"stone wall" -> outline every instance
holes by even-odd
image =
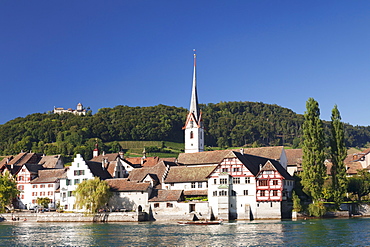
[[[86,215],[82,213],[58,213],[54,212],[46,213],[35,213],[21,212],[17,212],[13,214],[1,214],[7,221],[12,221],[12,218],[19,218],[19,221],[23,221],[26,219],[27,221],[46,222],[132,222],[145,221],[149,219],[147,213],[143,212],[139,213],[135,212],[120,212],[104,213],[93,215]]]

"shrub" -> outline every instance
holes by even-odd
[[[309,215],[312,216],[319,217],[323,216],[326,212],[326,208],[323,202],[317,202],[310,204],[308,208]]]

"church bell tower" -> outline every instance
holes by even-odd
[[[183,128],[185,131],[185,153],[191,153],[200,152],[204,151],[204,131],[202,118],[200,110],[198,105],[198,101],[196,83],[196,55],[194,49],[194,58],[193,79],[192,90],[190,106],[189,112],[186,120],[185,125]]]

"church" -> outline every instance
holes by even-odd
[[[197,167],[209,167],[206,177],[207,182],[205,186],[194,181],[189,181],[189,185],[185,185],[182,180],[184,193],[194,194],[194,190],[199,190],[198,185],[203,189],[206,187],[209,206],[215,218],[230,219],[284,218],[289,216],[291,212],[291,204],[289,200],[292,196],[294,182],[293,178],[279,160],[248,154],[247,149],[231,150],[204,151],[204,130],[202,114],[199,108],[198,102],[196,68],[196,54],[194,54],[194,62],[192,88],[190,106],[184,127],[185,141],[185,153],[180,154],[177,161],[179,166],[184,166],[182,173],[190,172]],[[179,186],[172,177],[170,168],[168,176],[172,178],[167,188],[171,189],[171,185],[180,190]]]

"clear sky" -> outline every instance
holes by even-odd
[[[366,106],[370,101],[368,94],[370,90],[370,1],[321,1],[242,0],[238,1],[199,0],[173,1],[112,0],[104,1],[25,1],[1,0],[0,5],[0,81],[1,88],[0,125],[15,118],[38,112],[44,113],[52,110],[54,106],[75,109],[78,102],[96,112],[100,108],[122,105],[135,106],[152,106],[160,104],[188,108],[190,103],[193,62],[193,49],[197,50],[198,97],[200,103],[217,103],[221,101],[249,101],[273,104],[292,109],[295,113],[304,114],[307,98],[312,97],[319,102],[322,120],[330,120],[332,107],[337,104],[344,122],[356,125],[370,126],[370,108]]]

